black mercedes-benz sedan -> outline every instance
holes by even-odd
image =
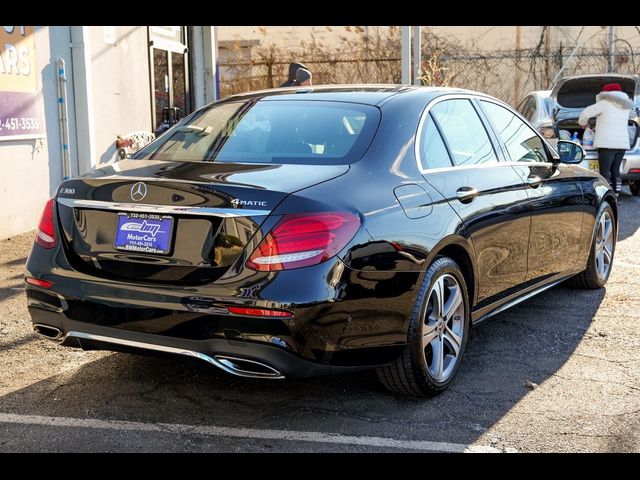
[[[617,232],[617,198],[601,176],[577,166],[585,152],[575,144],[559,141],[558,153],[512,108],[489,96],[465,90],[387,85],[365,85],[276,89],[233,96],[196,111],[132,157],[63,182],[46,205],[26,268],[26,290],[35,331],[66,346],[96,349],[163,352],[196,357],[233,375],[269,379],[326,374],[376,368],[382,384],[396,392],[419,397],[445,390],[459,370],[471,326],[569,278],[580,288],[602,288],[611,272]]]

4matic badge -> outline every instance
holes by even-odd
[[[232,204],[236,206],[260,206],[264,207],[268,206],[266,201],[263,201],[241,200],[236,198],[231,200],[231,204]]]

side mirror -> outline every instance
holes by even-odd
[[[586,155],[585,151],[581,145],[572,141],[562,140],[557,141],[557,149],[560,159],[561,163],[572,164],[578,164],[583,161]]]

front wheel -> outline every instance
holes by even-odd
[[[378,378],[385,387],[394,392],[417,397],[431,396],[441,392],[451,384],[457,373],[467,344],[470,319],[469,299],[464,276],[455,261],[447,257],[439,257],[428,268],[416,300],[409,327],[407,344],[402,354],[391,365],[378,368]]]
[[[601,206],[598,215],[596,219],[595,230],[586,269],[582,272],[571,279],[573,286],[586,289],[595,289],[602,288],[606,283],[610,275],[611,271],[617,238],[617,234],[615,218],[613,211],[609,203],[605,201]]]

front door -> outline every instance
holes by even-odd
[[[420,142],[421,159],[424,178],[444,196],[463,221],[469,233],[475,251],[478,283],[477,304],[480,308],[499,300],[513,292],[525,280],[527,269],[527,246],[530,222],[530,205],[523,181],[508,163],[499,161],[489,136],[471,100],[467,98],[456,98],[439,102],[432,107],[423,125]],[[428,154],[441,143],[440,153]],[[446,162],[441,161],[446,154]]]
[[[552,163],[541,138],[531,127],[505,107],[494,102],[482,100],[479,103],[489,118],[496,133],[500,138],[514,169],[528,186],[527,190],[532,206],[531,229],[528,249],[529,253],[527,281],[535,282],[544,280],[558,274],[572,271],[584,264],[579,249],[584,212],[588,207],[584,203],[580,179],[573,176],[572,169]]]

